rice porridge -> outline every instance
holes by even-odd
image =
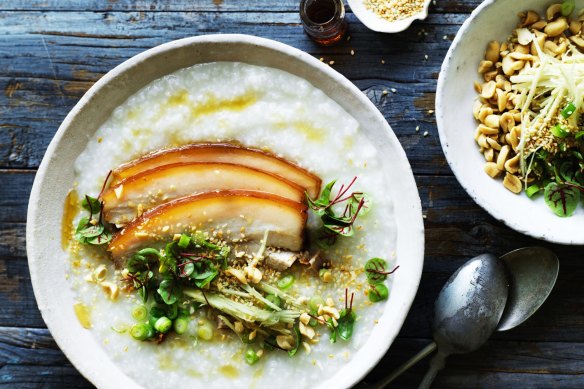
[[[207,387],[310,387],[320,384],[349,364],[356,351],[366,342],[381,315],[386,302],[369,297],[380,279],[392,296],[390,271],[393,267],[396,236],[392,199],[387,196],[389,180],[381,168],[381,157],[371,142],[360,132],[359,123],[330,98],[303,79],[280,70],[241,63],[216,62],[186,68],[152,82],[119,106],[97,131],[75,163],[76,179],[65,217],[73,226],[62,233],[71,255],[68,278],[77,297],[76,311],[81,323],[90,330],[124,372],[143,387],[195,387],[203,384]],[[111,204],[104,200],[106,222],[112,221],[113,237],[108,249],[78,242],[73,235],[87,212],[79,204],[86,194],[106,198],[108,191],[113,203],[131,195],[131,179],[116,181],[115,174],[130,161],[143,161],[143,156],[166,150],[181,158],[187,145],[200,145],[259,156],[258,167],[288,163],[307,177],[319,177],[323,190],[327,183],[336,180],[330,198],[347,191],[338,204],[329,207],[339,215],[354,212],[354,219],[332,241],[322,242],[323,224],[337,220],[317,213],[319,189],[312,198],[317,204],[306,204],[304,190],[296,191],[297,183],[273,179],[279,175],[231,162],[171,163],[156,180],[177,180],[171,187],[180,193],[181,185],[208,185],[211,179],[189,181],[192,174],[181,171],[186,166],[232,178],[217,182],[225,186],[202,190],[210,193],[193,197],[187,205],[193,212],[206,215],[205,200],[222,209],[217,213],[228,221],[219,225],[219,216],[205,220],[204,243],[197,243],[194,228],[187,231],[185,223],[158,226],[170,239],[149,242],[152,234],[142,233],[156,224],[162,210],[176,209],[177,217],[192,217],[177,209],[180,200],[167,199],[167,194],[153,193],[152,169],[139,184],[147,187],[151,210],[129,200],[115,210],[131,215],[125,219],[107,219]],[[154,271],[162,274],[169,248],[161,243],[181,246],[180,261],[170,273],[181,277],[209,253],[197,257],[187,251],[200,250],[201,244],[226,261],[211,281],[180,290],[197,303],[179,309],[189,318],[180,323],[169,314],[167,322],[154,318],[154,334],[138,336],[134,326],[147,320],[136,308],[164,303],[176,306],[169,288],[159,284],[149,293],[160,294],[144,303],[131,268],[138,249],[155,247],[162,255]],[[210,310],[227,302],[222,293],[233,293],[234,302],[253,295],[258,308],[251,313],[266,315],[262,325],[247,323],[229,309]],[[221,198],[238,199],[255,215],[231,214]],[[261,264],[293,250],[292,266],[264,268]],[[257,181],[272,186],[279,196],[252,194]],[[348,310],[357,316],[349,331],[338,312]],[[364,268],[367,261],[376,257],[385,260],[374,264],[371,275]],[[236,294],[222,279],[241,284]],[[290,213],[275,219],[270,207]],[[157,257],[150,251],[138,255],[139,259]],[[277,245],[279,223],[286,225]],[[132,230],[132,237],[121,245],[122,238]],[[254,229],[263,237],[252,242]],[[268,248],[269,242],[289,250]],[[351,205],[341,202],[351,194]],[[313,301],[314,295],[322,297],[320,304]],[[113,181],[107,181],[111,171],[115,171]],[[201,332],[210,323],[210,334]],[[94,239],[101,230],[83,240]],[[287,313],[294,319],[283,319]]]

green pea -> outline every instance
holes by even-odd
[[[253,349],[250,348],[246,350],[245,356],[245,360],[247,364],[252,365],[256,363],[259,359],[258,355],[257,354]]]
[[[174,320],[173,326],[174,330],[178,335],[182,335],[183,334],[187,331],[189,323],[189,319],[186,317],[180,316]]]
[[[379,283],[371,285],[371,289],[369,290],[368,297],[371,302],[378,302],[387,299],[389,295],[389,291],[385,284],[381,283]]]
[[[154,336],[155,333],[153,328],[148,324],[135,324],[130,330],[130,334],[134,339],[139,340],[146,340]]]
[[[145,321],[148,316],[148,311],[146,307],[142,305],[140,305],[133,308],[131,314],[134,320],[139,321]]]
[[[173,324],[172,320],[165,316],[163,316],[158,319],[155,323],[154,327],[158,332],[165,333],[169,331]]]
[[[293,284],[295,280],[294,276],[289,274],[284,276],[277,281],[277,285],[279,289],[284,290],[289,289]]]

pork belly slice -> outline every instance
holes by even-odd
[[[199,193],[221,190],[250,190],[270,193],[297,202],[304,202],[304,189],[300,186],[283,178],[254,168],[226,163],[206,162],[196,162],[192,163],[179,163],[161,166],[141,172],[126,179],[105,191],[102,197],[104,204],[104,217],[107,222],[122,226],[129,222],[146,210],[175,199]]]
[[[122,165],[112,172],[112,185],[117,185],[122,180],[144,171],[168,164],[198,162],[220,162],[237,164],[256,169],[280,176],[303,187],[311,198],[315,198],[320,194],[321,181],[319,177],[300,167],[270,153],[255,149],[224,143],[204,143],[187,145],[176,148],[161,150],[147,155]]]
[[[122,230],[114,236],[108,247],[114,260],[122,259],[147,246],[158,246],[173,239],[174,234],[198,231],[221,230],[225,240],[230,241],[244,240],[250,242],[260,242],[263,238],[265,231],[269,230],[267,245],[297,251],[302,248],[307,214],[307,206],[276,195],[260,192],[237,190],[225,190],[194,195],[177,199],[150,209],[130,223]]]

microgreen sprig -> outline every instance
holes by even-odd
[[[106,227],[103,222],[103,203],[98,198],[94,198],[86,194],[81,204],[83,208],[89,211],[89,216],[83,217],[79,222],[75,231],[75,239],[83,244],[92,245],[102,245],[110,242],[112,238],[112,234]]]
[[[358,216],[366,214],[371,209],[371,200],[368,195],[362,192],[349,192],[357,179],[355,176],[348,185],[342,185],[336,195],[331,198],[332,190],[337,180],[331,181],[326,185],[318,199],[312,200],[306,193],[307,202],[312,212],[321,217],[323,224],[323,228],[318,237],[320,246],[324,248],[330,247],[336,240],[337,236],[352,236],[354,233],[354,224]],[[344,210],[340,216],[335,213],[333,206],[344,203],[346,202]]]
[[[367,261],[364,267],[367,279],[370,286],[368,297],[371,302],[377,302],[385,300],[389,297],[389,290],[384,283],[388,275],[393,274],[399,267],[399,265],[390,271],[385,270],[387,265],[386,260],[379,258],[372,258]]]

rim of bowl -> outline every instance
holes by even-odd
[[[453,53],[464,39],[465,32],[479,16],[497,3],[504,0],[484,0],[479,6],[472,11],[470,15],[464,22],[458,31],[449,49],[441,66],[438,79],[435,103],[437,126],[442,149],[447,161],[457,180],[471,198],[482,208],[497,220],[503,223],[510,228],[522,234],[552,243],[572,245],[579,245],[584,243],[584,237],[578,240],[559,234],[551,236],[543,232],[537,232],[516,223],[504,214],[503,211],[493,207],[488,207],[486,202],[481,194],[474,190],[472,186],[465,180],[450,153],[450,147],[447,142],[445,130],[446,126],[443,120],[443,91],[445,87],[445,76],[448,70]]]
[[[369,29],[377,32],[386,33],[396,33],[404,31],[416,20],[423,20],[427,18],[429,6],[432,0],[425,0],[422,11],[407,18],[391,22],[382,18],[366,8],[363,3],[363,0],[347,0],[354,15]]]
[[[268,39],[242,34],[213,34],[190,37],[172,41],[156,46],[132,57],[110,70],[88,90],[68,114],[60,126],[50,143],[37,172],[31,192],[27,215],[26,241],[29,269],[35,297],[43,319],[59,347],[82,375],[99,387],[111,387],[121,382],[113,380],[114,372],[102,374],[93,362],[69,350],[70,336],[64,329],[54,324],[53,318],[60,313],[52,307],[47,296],[40,288],[38,279],[42,277],[43,263],[40,257],[42,249],[35,244],[36,222],[42,218],[44,202],[38,201],[41,191],[46,184],[45,179],[53,154],[58,150],[59,144],[75,118],[87,105],[91,106],[92,98],[103,90],[111,80],[132,71],[133,66],[159,54],[170,52],[176,49],[201,43],[238,44],[264,47],[280,55],[295,57],[310,67],[315,67],[343,87],[347,89],[362,103],[369,107],[369,111],[385,123],[384,130],[388,139],[398,147],[398,158],[407,172],[403,186],[405,207],[396,207],[395,217],[404,220],[408,219],[409,226],[406,236],[400,237],[399,229],[396,239],[396,250],[399,256],[400,247],[398,243],[402,244],[401,249],[407,250],[408,258],[417,261],[412,264],[411,277],[407,282],[406,298],[401,302],[399,315],[392,313],[392,323],[399,322],[398,326],[392,329],[388,326],[377,326],[373,331],[383,331],[380,338],[375,338],[371,335],[353,356],[361,355],[357,368],[344,369],[324,382],[318,387],[339,386],[351,386],[364,377],[379,361],[389,349],[402,327],[417,292],[422,273],[424,258],[424,233],[421,202],[411,167],[404,151],[395,134],[383,116],[375,106],[354,84],[339,73],[309,54],[288,45]],[[118,368],[114,378],[124,378],[138,388],[138,384]],[[386,305],[382,315],[388,314]],[[70,291],[70,284],[66,284]]]

